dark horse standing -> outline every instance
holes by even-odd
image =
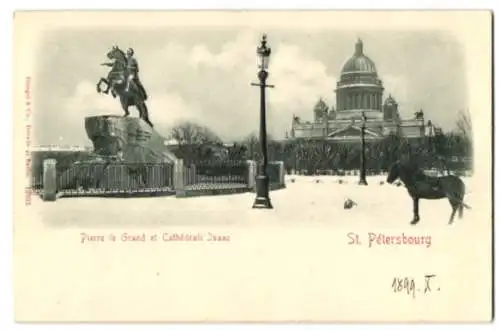
[[[132,84],[129,90],[126,90],[128,73],[127,66],[127,58],[125,53],[121,49],[116,46],[113,46],[106,56],[110,59],[115,61],[111,64],[105,64],[112,66],[107,78],[101,78],[97,84],[97,90],[100,94],[102,92],[108,94],[110,89],[113,95],[113,96],[118,95],[120,99],[121,105],[125,113],[125,117],[130,115],[128,108],[132,105],[136,107],[139,112],[139,116],[152,127],[153,126],[149,119],[148,110],[145,101],[147,97],[145,92],[136,84]],[[102,83],[105,83],[107,87],[104,91],[100,88]]]
[[[413,210],[414,216],[411,224],[413,225],[418,223],[420,219],[419,212],[419,199],[437,199],[448,198],[452,208],[452,212],[448,224],[452,224],[457,210],[460,219],[463,213],[463,207],[471,208],[463,202],[465,191],[465,186],[463,182],[458,176],[450,175],[439,177],[433,177],[425,175],[422,171],[411,165],[402,163],[398,161],[390,167],[387,182],[392,183],[399,178],[405,185],[409,194],[413,200]]]

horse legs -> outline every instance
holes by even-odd
[[[96,85],[97,92],[99,93],[104,92],[102,93],[108,94],[109,89],[109,85],[108,81],[104,78],[100,78]],[[105,90],[101,90],[101,83],[104,83],[102,82],[106,83],[106,88]]]
[[[126,117],[130,115],[130,113],[128,109],[129,106],[127,102],[125,97],[122,96],[120,99],[121,105],[122,105],[122,109],[123,109],[125,113],[124,117]]]
[[[413,212],[414,216],[413,219],[410,224],[414,225],[418,223],[420,219],[419,214],[419,198],[415,197],[413,197]]]
[[[458,208],[459,208],[459,205],[456,203],[452,203],[452,212],[450,216],[450,218],[448,224],[451,225],[453,223],[454,217]],[[460,215],[460,212],[459,213]]]
[[[464,206],[462,202],[458,207],[458,217],[460,220],[463,216],[463,212]]]
[[[146,105],[143,101],[142,103],[139,103],[137,107],[138,108],[140,113],[140,117],[151,127],[153,127],[153,125],[149,119],[148,110]]]
[[[455,215],[458,209],[458,217],[461,218],[462,218],[463,214],[463,207],[462,199],[455,198],[451,199],[449,197],[449,201],[452,208],[452,211],[448,224],[452,225],[451,224],[453,223]]]
[[[454,217],[458,209],[458,218],[462,218],[463,214],[463,210],[464,206],[463,201],[464,194],[462,189],[462,192],[459,192],[447,194],[448,199],[452,208],[452,212],[448,224],[452,224],[454,220]]]

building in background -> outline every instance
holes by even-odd
[[[424,137],[426,124],[424,120],[424,114],[422,110],[415,113],[413,119],[401,119],[397,101],[390,94],[383,100],[384,91],[383,82],[378,76],[375,64],[364,52],[362,40],[358,39],[353,56],[343,66],[340,78],[335,89],[336,97],[336,106],[329,107],[321,98],[313,108],[313,121],[304,121],[294,115],[292,121],[292,127],[287,139],[323,139],[345,141],[359,141],[361,126],[361,116],[364,111],[366,119],[366,140],[373,140],[380,139],[390,134],[396,134],[408,138],[419,138]]]
[[[89,146],[71,145],[42,145],[40,146],[33,146],[28,149],[32,152],[89,152],[93,151],[93,147]]]

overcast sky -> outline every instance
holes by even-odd
[[[35,92],[36,115],[35,136],[37,145],[62,144],[90,145],[84,126],[84,117],[105,114],[123,115],[118,99],[96,93],[96,84],[100,77],[106,76],[108,68],[98,65],[107,60],[105,55],[114,43],[122,48],[133,47],[140,66],[140,77],[150,96],[148,103],[151,119],[160,133],[167,137],[171,126],[182,120],[192,120],[210,127],[225,140],[230,141],[259,130],[259,90],[249,85],[256,79],[256,58],[255,51],[260,39],[260,32],[248,29],[169,29],[144,31],[102,30],[67,30],[48,32],[37,53]],[[312,33],[302,30],[268,30],[268,40],[272,49],[269,82],[277,87],[268,91],[268,130],[273,136],[282,137],[285,131],[290,129],[293,113],[305,120],[313,119],[312,108],[320,96],[330,105],[335,101],[334,89],[343,64],[354,52],[354,46],[358,36],[364,40],[364,53],[373,60],[386,89],[384,99],[390,94],[399,102],[402,118],[410,117],[422,107],[426,117],[446,129],[452,129],[457,111],[468,107],[464,61],[461,45],[450,35],[439,32],[350,31],[330,30]],[[131,116],[137,116],[137,111],[131,107]]]

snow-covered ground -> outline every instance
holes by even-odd
[[[46,225],[77,227],[116,227],[142,226],[152,227],[164,225],[232,226],[285,225],[312,225],[327,224],[341,226],[345,225],[352,226],[401,227],[407,226],[412,216],[412,202],[404,187],[386,184],[384,176],[368,176],[368,186],[358,186],[358,176],[304,176],[294,175],[285,177],[287,188],[270,192],[274,210],[256,210],[251,208],[256,194],[249,193],[221,196],[210,196],[178,199],[173,197],[129,198],[62,198],[53,203],[43,202],[37,197],[33,202]],[[446,199],[439,200],[420,200],[421,227],[446,226],[451,210],[450,205]],[[472,179],[465,177],[466,191],[465,202],[471,206],[472,210],[465,209],[463,222],[467,222],[475,211],[474,190]],[[343,203],[348,198],[356,202],[357,206],[350,210],[344,210]]]
[[[491,301],[491,221],[487,198],[487,184],[465,178],[468,192],[465,200],[473,209],[464,211],[464,217],[452,226],[447,225],[451,209],[447,200],[422,200],[420,207],[421,223],[411,227],[412,202],[403,186],[379,185],[385,177],[367,177],[369,186],[357,186],[358,177],[343,177],[345,184],[338,184],[338,178],[329,176],[319,177],[287,176],[287,188],[270,192],[274,210],[251,209],[255,196],[251,193],[178,199],[174,197],[142,198],[66,198],[46,203],[34,197],[28,214],[15,216],[15,269],[16,317],[29,316],[32,320],[141,321],[311,321],[420,321],[425,320],[454,321],[486,320],[491,317],[487,306]],[[230,242],[172,242],[168,241],[124,242],[120,239],[123,234],[167,235],[181,233],[209,233],[231,237]],[[436,286],[441,286],[441,291],[425,297],[418,291],[417,300],[403,293],[394,293],[391,287],[394,277],[413,277],[422,289],[424,273],[437,275]],[[406,235],[432,237],[432,246],[367,245],[370,233],[392,236]],[[82,233],[105,238],[102,242],[80,243]],[[363,245],[348,245],[351,232],[359,233]],[[353,199],[358,205],[349,211],[343,208],[345,198]],[[116,242],[108,239],[109,233],[116,234]]]

